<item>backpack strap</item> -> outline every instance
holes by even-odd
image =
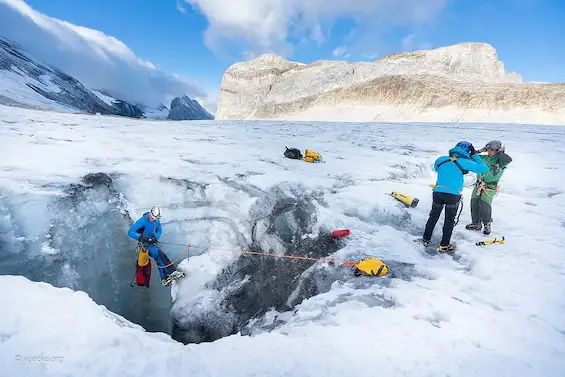
[[[450,156],[450,158],[438,164],[438,167],[448,162],[452,162],[456,164],[456,165],[461,171],[464,175],[469,173],[469,171],[465,170],[458,162],[456,157],[452,156]]]

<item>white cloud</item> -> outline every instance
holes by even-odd
[[[347,58],[351,55],[347,53],[347,47],[343,46],[340,46],[336,48],[335,48],[332,53],[334,55],[332,56],[341,57],[339,56]]]
[[[113,95],[125,100],[156,106],[160,101],[169,106],[172,98],[185,94],[192,97],[206,97],[206,95],[196,82],[188,78],[167,74],[157,69],[151,62],[141,59],[127,46],[119,40],[102,32],[49,17],[36,11],[21,0],[0,0],[0,34],[17,43],[29,54],[40,61],[58,68],[76,78],[88,87],[95,89],[106,89]]]
[[[177,8],[178,11],[184,14],[185,13],[187,12],[182,3],[182,0],[177,0],[176,4]]]
[[[327,39],[332,23],[341,18],[352,18],[358,25],[358,29],[378,31],[390,26],[409,26],[418,25],[433,19],[436,14],[441,11],[449,0],[358,0],[354,1],[346,0],[242,0],[236,1],[214,0],[184,0],[198,10],[208,19],[209,25],[205,35],[205,43],[212,50],[219,51],[223,50],[222,41],[243,44],[242,48],[256,53],[273,52],[288,56],[292,51],[291,40],[304,38],[320,43]],[[360,34],[356,28],[355,34]]]
[[[209,113],[214,114],[216,113],[219,100],[219,89],[212,89],[207,92],[207,96],[204,98],[198,97],[198,96],[193,99],[197,100],[200,104],[200,105],[206,109]]]

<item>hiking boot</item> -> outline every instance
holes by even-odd
[[[484,228],[483,232],[485,235],[489,235],[491,232],[491,223],[489,222],[484,224]]]
[[[163,279],[162,280],[162,285],[166,287],[168,287],[172,281],[171,277],[169,277],[171,276],[167,277]]]
[[[446,252],[451,252],[455,250],[455,245],[451,244],[446,246],[442,246],[440,245],[437,249],[437,251],[441,253]]]
[[[422,239],[422,243],[424,247],[428,247],[430,243],[430,240],[428,240]]]
[[[175,279],[174,280],[180,279],[184,277],[186,277],[185,276],[184,272],[183,272],[176,270],[171,273],[170,278],[171,280]]]
[[[478,224],[471,223],[471,224],[466,225],[466,229],[469,230],[474,230],[478,231],[482,230],[482,225],[480,223]]]

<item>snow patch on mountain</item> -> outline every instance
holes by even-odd
[[[109,105],[109,106],[113,106],[117,101],[116,99],[100,91],[92,89],[90,89],[92,93],[93,93],[105,103]]]

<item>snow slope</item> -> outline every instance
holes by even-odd
[[[0,276],[0,363],[9,376],[129,376],[152,375],[239,376],[348,376],[370,369],[386,376],[563,376],[565,372],[565,306],[562,297],[565,275],[562,246],[565,241],[565,202],[561,181],[564,168],[561,151],[565,136],[562,128],[536,125],[356,124],[277,122],[213,122],[169,122],[34,111],[0,106],[0,162],[0,240],[3,249],[23,257],[45,241],[46,199],[59,197],[62,188],[79,181],[86,173],[105,172],[115,176],[120,195],[134,219],[154,203],[163,206],[164,241],[171,258],[184,258],[181,247],[174,248],[171,243],[196,245],[180,266],[189,276],[173,288],[173,318],[189,317],[206,305],[214,306],[214,297],[205,285],[240,254],[204,248],[243,249],[249,241],[251,208],[270,190],[289,190],[299,197],[317,197],[314,230],[346,228],[353,230],[344,247],[330,257],[351,260],[372,256],[392,261],[413,263],[417,273],[405,278],[355,278],[340,267],[321,264],[318,268],[330,276],[344,272],[327,290],[282,313],[272,311],[257,320],[267,325],[256,329],[251,336],[232,335],[210,343],[182,345],[163,334],[151,334],[97,305],[84,293],[37,283],[15,276]],[[486,237],[463,229],[469,218],[469,187],[464,190],[465,207],[454,235],[462,258],[457,262],[447,256],[427,257],[413,241],[421,234],[432,202],[428,184],[434,182],[433,161],[460,139],[469,139],[478,146],[493,138],[501,139],[514,160],[505,174],[494,207],[493,237],[506,236],[506,244],[477,247],[473,243]],[[312,164],[283,158],[284,145],[316,150],[324,156],[325,164]],[[420,198],[418,207],[407,209],[385,194],[397,190]],[[74,220],[79,228],[88,218]],[[433,238],[441,234],[441,219]],[[199,305],[188,306],[196,297]]]
[[[117,100],[114,98],[98,90],[91,89],[89,90],[105,103],[110,106],[113,106],[116,102]]]
[[[565,125],[565,84],[544,84],[522,83],[519,74],[505,72],[503,63],[499,60],[494,47],[484,43],[461,43],[434,49],[389,55],[375,62],[318,61],[307,65],[289,61],[277,56],[263,55],[249,61],[236,63],[227,69],[222,80],[216,119],[273,119],[341,121],[404,121],[535,123]]]

